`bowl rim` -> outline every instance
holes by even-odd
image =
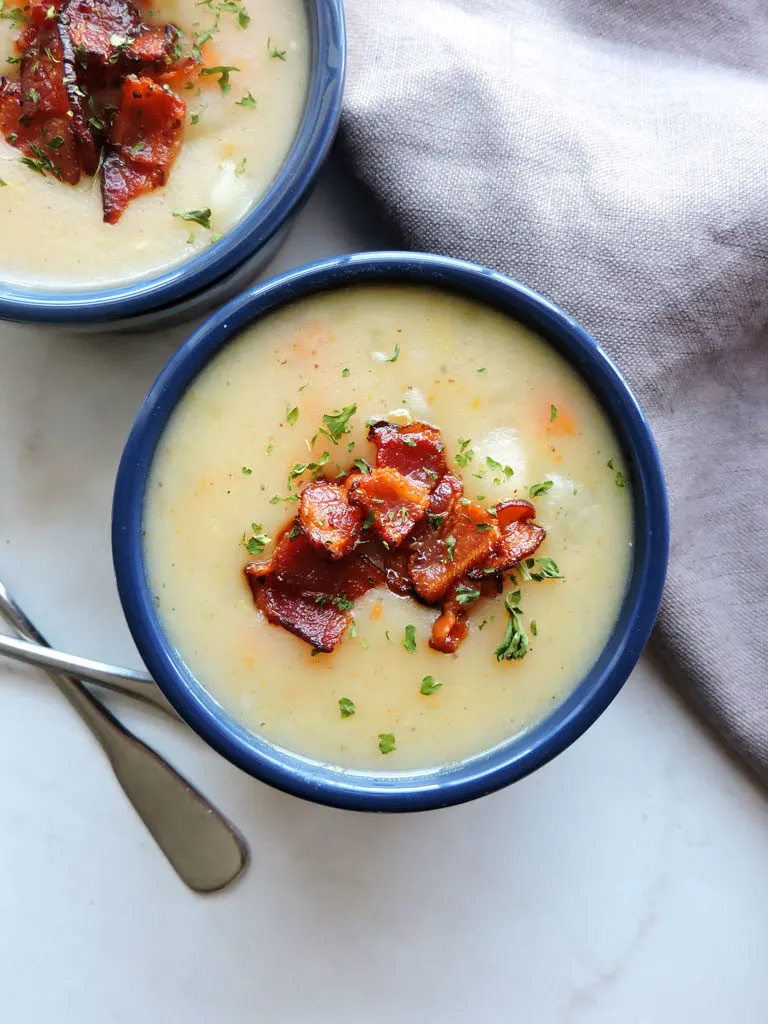
[[[650,427],[630,388],[607,355],[578,323],[547,299],[518,282],[482,266],[433,254],[388,251],[343,255],[289,271],[246,292],[209,318],[168,361],[145,399],[125,445],[115,484],[112,532],[113,557],[119,594],[130,630],[147,667],[172,705],[194,730],[228,760],[256,778],[293,795],[339,808],[381,811],[418,811],[461,803],[497,790],[527,775],[567,748],[596,720],[614,698],[639,659],[657,615],[665,579],[669,544],[669,514],[662,465]],[[277,308],[319,291],[374,281],[414,282],[469,296],[498,308],[537,331],[567,358],[585,380],[612,421],[632,483],[634,526],[633,563],[629,584],[617,622],[599,657],[570,695],[545,718],[496,747],[459,762],[424,771],[360,772],[324,765],[285,750],[249,732],[212,698],[192,675],[166,635],[155,608],[144,565],[142,536],[145,487],[155,449],[172,411],[198,373],[246,325]]]
[[[328,155],[339,124],[346,65],[346,36],[343,0],[303,0],[309,21],[311,50],[310,81],[301,123],[284,162],[263,197],[252,210],[217,242],[196,256],[157,275],[106,288],[90,289],[70,286],[59,289],[11,284],[0,281],[0,319],[24,323],[71,325],[109,323],[171,308],[221,281],[261,249],[299,207]]]

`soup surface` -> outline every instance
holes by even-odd
[[[145,516],[147,572],[164,627],[193,673],[218,701],[255,733],[306,757],[347,768],[391,770],[434,767],[484,751],[536,722],[575,687],[598,655],[615,621],[628,582],[633,530],[630,496],[613,430],[592,395],[573,369],[545,341],[495,310],[437,290],[382,284],[323,293],[278,311],[247,330],[209,364],[179,404],[158,447],[147,490]],[[463,478],[466,496],[489,507],[504,499],[531,497],[547,537],[535,555],[554,559],[563,578],[506,582],[506,591],[520,589],[519,604],[530,647],[521,660],[496,660],[509,618],[502,595],[472,605],[469,634],[455,654],[438,653],[427,645],[436,610],[378,587],[354,602],[354,625],[332,653],[315,655],[304,641],[267,621],[256,607],[242,570],[249,557],[243,545],[255,530],[272,538],[297,512],[292,496],[311,477],[288,478],[293,467],[331,455],[323,470],[330,478],[359,458],[374,461],[365,420],[407,420],[408,416],[440,427],[450,466]],[[324,415],[355,405],[348,432],[335,447],[321,435],[307,451]],[[404,645],[407,626],[415,627],[415,645]]]
[[[0,136],[0,221],[2,228],[0,275],[7,283],[47,287],[103,287],[161,273],[205,250],[232,228],[262,198],[289,152],[302,116],[308,87],[310,51],[307,20],[302,0],[248,0],[228,5],[218,0],[156,0],[138,5],[148,23],[179,26],[185,54],[198,42],[201,64],[209,71],[188,84],[174,84],[174,89],[187,106],[181,146],[165,185],[132,201],[115,225],[104,223],[99,179],[84,175],[76,186],[67,185],[22,163],[20,150]],[[18,74],[7,58],[15,59],[19,23],[10,13],[24,10],[19,0],[8,0],[0,17],[0,74]],[[173,214],[210,210],[203,224]]]

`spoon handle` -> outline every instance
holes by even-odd
[[[80,680],[91,682],[155,706],[178,720],[176,713],[152,679],[147,673],[110,665],[73,655],[63,653],[36,642],[15,638],[0,634],[0,654],[19,661],[68,673]],[[30,625],[13,620],[13,625],[21,632],[30,635],[30,630],[22,630],[22,625]],[[0,611],[5,613],[0,600]]]
[[[180,878],[194,891],[202,893],[212,892],[225,887],[239,875],[247,863],[248,853],[244,840],[231,824],[195,789],[163,759],[131,733],[76,679],[48,668],[49,676],[92,732],[106,754],[117,778],[130,801]],[[0,581],[0,613],[28,640],[47,646],[46,641]]]

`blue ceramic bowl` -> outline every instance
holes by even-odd
[[[188,319],[218,306],[251,282],[275,252],[283,238],[288,221],[306,197],[331,147],[340,116],[345,66],[345,28],[342,0],[304,0],[310,29],[311,51],[310,85],[303,118],[292,147],[280,171],[260,203],[215,246],[159,276],[104,290],[71,289],[66,291],[28,288],[0,283],[0,319],[41,324],[63,325],[72,328],[128,329],[155,328],[169,322]]]
[[[318,802],[355,810],[416,811],[454,804],[484,795],[527,775],[565,749],[591,725],[614,698],[635,665],[647,641],[658,610],[666,572],[669,532],[667,499],[659,455],[647,421],[622,376],[592,338],[565,313],[526,287],[484,267],[432,255],[382,252],[342,256],[284,274],[239,297],[209,319],[171,358],[145,400],[125,447],[116,482],[113,512],[113,553],[119,591],[127,620],[145,663],[176,711],[213,747],[246,772],[285,791]],[[285,304],[322,289],[374,281],[406,281],[441,287],[490,304],[538,332],[563,354],[586,380],[611,419],[631,477],[634,506],[634,541],[631,577],[615,627],[596,662],[569,697],[538,725],[487,752],[461,762],[421,772],[357,772],[324,765],[285,751],[250,733],[214,701],[185,665],[183,658],[168,639],[153,603],[144,561],[142,535],[145,487],[156,447],[171,414],[194,378],[217,353],[251,321]]]

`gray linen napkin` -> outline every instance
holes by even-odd
[[[670,574],[654,643],[675,682],[768,783],[768,588],[766,584],[768,431],[768,2],[754,0],[347,0],[350,64],[341,139],[354,170],[398,228],[408,246],[472,259],[508,273],[552,298],[585,325],[622,368],[647,410],[662,451],[671,498],[673,532]]]

